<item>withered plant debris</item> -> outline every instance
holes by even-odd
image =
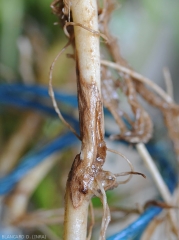
[[[103,95],[104,103],[109,110],[111,112],[120,128],[120,134],[119,134],[113,138],[120,138],[130,142],[142,142],[146,143],[150,139],[152,135],[152,123],[147,113],[136,100],[137,93],[145,100],[151,105],[158,108],[162,113],[164,118],[164,122],[168,130],[169,135],[173,143],[176,154],[179,159],[179,105],[174,103],[170,103],[161,98],[152,91],[148,89],[145,85],[134,78],[130,78],[130,77],[120,72],[120,78],[123,79],[119,85],[121,90],[125,93],[128,98],[128,100],[135,117],[135,122],[131,126],[133,127],[131,132],[127,130],[125,125],[121,118],[125,114],[120,111],[119,104],[120,102],[115,93],[117,88],[116,84],[116,80],[111,77],[109,81],[115,82],[113,83],[109,83],[109,89],[112,85],[114,86],[113,90],[108,95],[108,104],[106,101],[107,95]],[[121,57],[120,50],[118,44],[117,39],[111,36],[108,29],[108,25],[110,18],[112,12],[116,5],[115,1],[105,1],[105,9],[103,9],[100,20],[100,30],[105,34],[108,39],[108,43],[106,45],[114,61],[122,66],[126,67],[131,70],[131,68],[125,60]],[[102,79],[106,81],[110,78],[102,73]],[[109,101],[114,102],[113,96],[115,98],[115,102],[114,106],[109,105]],[[106,92],[106,82],[102,86]]]

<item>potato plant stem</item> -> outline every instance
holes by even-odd
[[[78,60],[78,64],[80,72],[80,74],[86,83],[96,83],[98,87],[99,92],[100,90],[100,63],[99,40],[99,36],[96,35],[87,30],[82,28],[83,27],[76,26],[75,28],[74,26],[75,36],[75,41],[76,53]],[[98,12],[97,7],[96,0],[72,0],[71,2],[72,6],[72,10],[73,20],[75,23],[79,23],[85,26],[86,27],[96,31],[98,31],[98,18],[97,16]]]
[[[89,185],[93,186],[92,171],[92,165],[96,161],[98,150],[102,148],[103,138],[103,115],[100,90],[100,63],[99,40],[99,36],[83,28],[79,26],[74,26],[75,38],[75,52],[77,79],[78,95],[79,109],[80,131],[80,136],[82,144],[80,154],[76,156],[67,182],[65,202],[66,205],[65,210],[64,233],[64,240],[86,240],[87,234],[87,226],[88,208],[91,196],[92,196]],[[71,0],[71,7],[73,19],[73,22],[85,26],[86,28],[98,31],[98,12],[96,0]]]
[[[89,202],[87,201],[83,201],[82,205],[80,207],[76,208],[73,206],[70,195],[69,187],[67,187],[66,191],[66,195],[65,200],[66,200],[65,204],[66,206],[65,211],[65,215],[64,228],[65,226],[64,233],[64,239],[67,240],[86,240],[87,234],[87,224],[88,208]]]

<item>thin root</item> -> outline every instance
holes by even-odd
[[[71,40],[69,40],[69,41],[62,49],[55,58],[50,68],[49,79],[49,94],[52,100],[53,106],[61,121],[66,125],[68,129],[70,129],[79,140],[81,140],[80,136],[77,133],[73,127],[67,122],[66,121],[63,117],[58,107],[55,97],[52,84],[53,75],[52,77],[54,67],[56,62],[61,55],[71,43]]]
[[[105,40],[107,41],[105,42],[108,42],[108,38],[102,33],[98,31],[91,29],[82,24],[78,23],[70,22],[66,22],[64,26],[64,32],[69,39],[70,37],[70,36],[67,30],[67,26],[77,26],[81,27],[86,30],[96,35],[100,36]]]
[[[102,202],[103,206],[103,214],[101,226],[100,236],[99,240],[105,240],[106,231],[108,226],[111,219],[111,217],[109,207],[107,201],[106,193],[100,181],[98,180],[97,179],[98,186],[101,192],[100,198]]]
[[[132,164],[129,159],[119,152],[115,150],[107,148],[108,151],[116,154],[122,157],[126,160],[129,165],[131,169],[131,172],[134,172],[134,168]],[[129,175],[129,176],[126,180],[122,181],[117,181],[115,186],[118,186],[120,184],[124,184],[128,182],[132,177],[132,175]]]
[[[131,172],[134,172],[134,168],[132,164],[128,158],[126,157],[121,153],[115,150],[108,148],[107,147],[107,151],[114,153],[120,156],[125,159],[128,163],[131,169]]]
[[[93,205],[91,200],[90,202],[90,206],[89,204],[90,210],[91,220],[89,228],[89,232],[86,240],[90,240],[91,239],[93,227],[95,223],[94,210]]]
[[[114,175],[115,177],[124,176],[132,174],[135,175],[139,175],[143,177],[144,178],[146,178],[145,174],[138,172],[121,172],[123,173],[115,174]]]

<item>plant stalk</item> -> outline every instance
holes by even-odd
[[[80,207],[76,208],[74,207],[71,199],[69,186],[67,184],[65,199],[65,209],[64,228],[64,239],[67,240],[86,240],[87,234],[87,222],[88,210],[89,202],[84,200]]]
[[[79,26],[74,26],[75,38],[75,46],[76,50],[75,54],[76,62],[77,84],[78,90],[79,114],[80,125],[81,151],[76,157],[72,166],[67,182],[65,202],[66,205],[65,210],[64,239],[67,240],[86,240],[87,234],[87,226],[88,208],[90,200],[93,194],[91,190],[95,188],[96,183],[95,178],[104,162],[106,154],[106,146],[103,138],[104,134],[103,119],[103,113],[100,89],[100,61],[99,40],[99,36]],[[84,26],[89,29],[98,31],[98,12],[96,0],[71,0],[71,7],[73,19],[73,22]],[[97,166],[97,158],[103,159],[101,164]]]

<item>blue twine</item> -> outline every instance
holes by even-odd
[[[20,181],[29,171],[40,163],[44,160],[49,156],[54,153],[61,151],[70,147],[77,143],[77,139],[75,135],[70,132],[69,132],[54,140],[40,149],[34,152],[30,153],[22,159],[20,163],[11,173],[4,177],[0,179],[0,195],[2,195],[6,194],[12,190],[16,183]]]
[[[50,99],[47,87],[38,85],[31,85],[13,84],[1,84],[0,87],[0,99],[3,99],[3,97],[22,96],[21,98],[36,98],[38,97],[40,99]],[[62,103],[69,105],[73,107],[77,107],[78,105],[77,101],[77,97],[74,95],[67,94],[60,92],[54,91],[55,96],[56,100]]]
[[[47,114],[57,117],[57,113],[55,111],[53,107],[45,106],[47,105],[38,102],[33,99],[29,100],[21,98],[21,96],[9,96],[11,97],[4,96],[0,96],[0,103],[4,105],[9,105],[25,109],[37,110],[39,113],[39,111],[44,113]],[[63,116],[66,120],[66,121],[71,123],[71,124],[76,126],[79,125],[77,120],[76,120],[68,114],[62,112]],[[78,128],[77,126],[76,128]]]

